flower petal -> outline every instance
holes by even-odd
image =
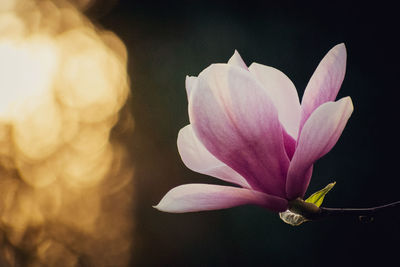
[[[301,113],[301,108],[296,88],[289,78],[282,72],[274,68],[256,63],[252,63],[249,68],[249,71],[254,74],[260,83],[264,86],[278,111],[279,119],[288,134],[297,139]]]
[[[243,176],[254,189],[276,196],[285,196],[285,182],[289,161],[284,148],[281,125],[278,119],[277,111],[266,91],[251,73],[238,67],[225,64],[216,64],[209,67],[199,75],[197,87],[193,90],[189,103],[189,115],[195,134],[204,145],[213,155]]]
[[[246,180],[240,175],[235,171],[219,160],[208,151],[195,135],[191,125],[187,125],[179,131],[177,143],[179,153],[185,165],[190,169],[196,172],[216,177],[222,180],[229,182],[234,183],[246,188],[250,188],[250,187]]]
[[[288,205],[287,200],[275,196],[271,196],[263,193],[247,189],[227,186],[203,184],[186,184],[173,188],[166,194],[155,208],[161,211],[175,213],[194,212],[199,211],[223,209],[248,204],[253,204],[262,206],[273,211],[280,212],[286,210]]]
[[[195,76],[186,76],[185,85],[188,99],[190,98],[190,94],[195,85],[196,81],[197,81],[197,77]]]
[[[237,50],[235,50],[233,56],[229,59],[228,64],[234,66],[236,66],[242,68],[246,70],[248,70],[248,69],[245,63],[241,57]]]
[[[283,128],[282,131],[284,143],[286,153],[289,159],[290,160],[291,160],[294,154],[296,147],[296,140],[292,137],[291,137]]]
[[[316,109],[305,124],[299,138],[297,147],[289,168],[286,188],[288,200],[304,196],[306,190],[308,186],[311,177],[310,170],[314,162],[329,152],[336,143],[340,136],[353,110],[353,105],[350,97],[345,97],[336,102],[329,102],[325,103]]]
[[[326,102],[335,100],[345,75],[346,63],[346,49],[343,43],[332,48],[322,60],[312,76],[305,90],[302,100],[302,112],[301,125],[304,125],[305,122],[314,110],[322,104]]]

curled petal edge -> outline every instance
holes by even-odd
[[[248,70],[247,66],[241,57],[237,50],[235,50],[233,55],[232,56],[229,60],[227,64],[239,67],[243,69]]]
[[[190,95],[194,87],[196,86],[197,78],[196,76],[186,76],[185,85],[186,90],[187,94],[187,97],[189,100],[190,96]]]

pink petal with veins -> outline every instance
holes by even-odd
[[[338,140],[353,110],[353,105],[350,97],[345,97],[336,102],[328,102],[323,104],[313,112],[305,124],[299,137],[298,144],[289,168],[286,187],[288,200],[298,197],[303,197],[308,186],[311,176],[309,173],[313,163],[331,150]]]
[[[250,188],[250,187],[246,180],[235,171],[219,160],[208,151],[195,135],[191,125],[187,125],[179,131],[177,143],[179,153],[185,165],[190,169],[196,172],[208,175],[213,176],[222,180],[236,184],[246,188]]]
[[[314,110],[324,103],[330,101],[334,101],[342,84],[345,75],[346,65],[346,49],[343,43],[332,48],[321,61],[311,78],[305,90],[301,103],[302,109],[301,128]]]
[[[155,208],[161,211],[175,213],[193,212],[200,211],[222,209],[248,204],[253,204],[262,206],[273,211],[280,212],[286,210],[288,203],[285,199],[259,192],[247,189],[227,186],[203,184],[186,184],[173,188],[166,194]]]
[[[295,87],[291,80],[283,73],[275,68],[256,63],[250,64],[249,70],[264,87],[278,111],[279,120],[288,134],[294,138],[297,138],[300,121],[301,109],[297,92]]]
[[[273,195],[285,197],[286,176],[289,160],[286,154],[283,139],[281,125],[278,118],[278,112],[266,91],[250,72],[238,67],[225,64],[216,64],[210,66],[198,76],[198,83],[192,93],[189,102],[189,115],[195,134],[208,150],[217,158],[229,166],[245,178],[252,188]]]

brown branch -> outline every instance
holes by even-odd
[[[289,210],[297,214],[301,215],[305,218],[309,220],[317,220],[329,217],[340,216],[357,216],[362,221],[371,221],[375,215],[384,212],[395,209],[396,208],[400,208],[400,201],[394,202],[389,204],[368,208],[334,208],[318,207],[312,203],[308,203],[301,199],[296,199],[291,201],[289,206]]]

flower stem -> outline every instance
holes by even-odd
[[[309,220],[315,220],[322,219],[327,217],[340,216],[359,216],[360,221],[367,222],[372,221],[375,215],[387,211],[400,207],[400,200],[389,204],[368,208],[334,208],[318,207],[313,204],[308,203],[301,199],[296,199],[292,201],[291,200],[289,208],[292,212],[299,214]]]
[[[324,218],[324,217],[335,216],[357,216],[362,220],[366,218],[372,218],[379,213],[383,213],[382,212],[391,210],[395,208],[400,207],[400,201],[396,201],[398,202],[395,202],[379,206],[368,208],[332,208],[320,207],[320,210],[319,217]]]

